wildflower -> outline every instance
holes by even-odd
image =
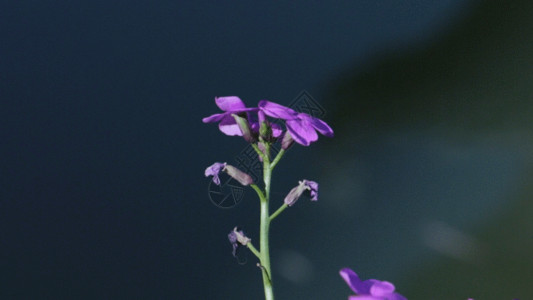
[[[299,181],[299,185],[293,188],[284,199],[284,203],[288,205],[288,206],[292,206],[299,198],[303,193],[304,191],[309,190],[310,192],[312,202],[313,201],[317,201],[318,199],[318,183],[317,183],[313,181],[305,180],[301,180],[303,181]]]
[[[213,176],[213,182],[218,185],[220,185],[220,181],[219,174],[222,171],[226,172],[228,175],[236,180],[244,186],[248,185],[253,183],[253,180],[249,174],[245,173],[234,167],[225,163],[219,163],[217,162],[205,169],[205,177]]]
[[[329,125],[320,119],[313,117],[305,113],[298,113],[290,108],[265,100],[261,100],[258,105],[260,110],[264,112],[267,115],[271,117],[285,120],[286,126],[292,137],[296,142],[304,146],[309,146],[310,144],[318,139],[317,131],[323,135],[329,137],[333,137],[333,131]]]
[[[224,112],[219,114],[214,114],[201,120],[205,123],[220,122],[219,127],[220,131],[229,136],[243,136],[243,132],[234,118],[232,114],[245,117],[248,121],[250,118],[248,113],[258,111],[258,108],[246,108],[245,105],[239,97],[233,96],[229,96],[225,97],[216,97],[215,100],[217,106]]]
[[[349,286],[357,295],[349,296],[348,300],[408,300],[403,296],[394,292],[395,286],[390,282],[373,279],[362,281],[354,271],[348,268],[343,268],[345,269],[340,270],[340,275],[346,282]]]

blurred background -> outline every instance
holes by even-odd
[[[533,2],[522,0],[499,1],[413,0],[405,1],[350,1],[297,3],[172,1],[0,1],[0,299],[262,299],[261,276],[250,253],[242,265],[232,256],[227,234],[237,224],[257,241],[259,205],[250,188],[238,205],[224,210],[212,204],[208,196],[209,180],[202,175],[206,167],[218,160],[232,163],[247,144],[240,138],[223,136],[214,124],[202,124],[201,118],[218,112],[214,96],[238,95],[251,107],[264,98],[288,106],[304,89],[326,111],[323,119],[335,129],[335,139],[322,138],[310,147],[293,146],[276,169],[273,185],[273,207],[280,205],[285,194],[303,178],[320,182],[319,202],[300,201],[273,221],[271,233],[275,289],[278,299],[346,299],[351,292],[337,273],[343,266],[353,268],[361,277],[392,281],[408,299],[528,299],[533,297],[533,153]]]

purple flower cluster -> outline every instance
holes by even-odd
[[[308,146],[319,138],[317,132],[328,137],[333,137],[333,131],[329,125],[320,119],[311,116],[305,113],[299,113],[289,108],[269,101],[263,100],[259,102],[258,107],[251,108],[247,108],[244,104],[241,99],[235,96],[215,97],[216,104],[224,113],[215,114],[201,120],[205,123],[219,122],[219,127],[220,131],[229,136],[242,136],[249,142],[256,140],[261,133],[261,128],[262,124],[268,124],[273,138],[279,138],[282,134],[282,129],[276,124],[271,124],[266,120],[266,116],[278,119],[284,120],[287,130],[283,139],[286,149],[290,143],[288,140],[292,139],[296,142],[304,146]],[[242,122],[243,118],[247,122]]]
[[[365,280],[361,280],[357,274],[352,270],[348,268],[343,268],[340,272],[341,277],[345,280],[348,285],[357,295],[349,296],[348,300],[408,300],[405,297],[395,292],[395,286],[391,283],[386,281],[382,281],[374,279]]]

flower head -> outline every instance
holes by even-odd
[[[217,162],[205,169],[205,177],[213,176],[213,182],[218,185],[220,185],[220,181],[219,174],[222,171],[227,173],[231,177],[237,181],[244,186],[254,183],[252,177],[248,174],[241,171],[233,166],[226,163],[221,163]]]
[[[293,188],[284,199],[284,203],[288,205],[288,206],[292,206],[300,197],[303,193],[303,192],[307,190],[310,191],[311,199],[313,201],[317,201],[318,199],[318,183],[317,183],[313,181],[305,180],[301,180],[303,181],[299,181],[299,185]]]
[[[373,279],[362,281],[354,271],[348,268],[343,268],[340,272],[341,277],[345,280],[348,285],[357,295],[350,296],[348,299],[353,300],[408,300],[405,297],[395,292],[395,286],[390,282]]]
[[[298,143],[305,146],[309,146],[310,144],[318,139],[317,131],[323,135],[329,137],[333,137],[333,131],[329,125],[320,119],[313,117],[305,113],[298,113],[290,108],[265,100],[261,100],[258,105],[260,110],[271,117],[285,120],[285,124],[293,139]]]
[[[236,121],[232,114],[246,116],[247,119],[249,119],[248,112],[254,112],[258,111],[258,108],[246,108],[245,105],[239,97],[233,96],[229,96],[225,97],[216,97],[215,101],[218,107],[225,112],[218,114],[214,114],[201,120],[205,123],[220,122],[219,127],[220,131],[229,136],[242,136],[243,134],[239,125]]]

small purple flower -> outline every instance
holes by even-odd
[[[349,286],[357,295],[349,296],[348,300],[408,300],[403,296],[394,292],[395,286],[390,282],[373,279],[362,281],[354,271],[348,268],[344,268],[339,272],[341,276],[346,282]]]
[[[234,167],[225,163],[220,163],[216,162],[205,170],[205,177],[213,176],[213,182],[218,185],[220,185],[220,181],[219,174],[222,171],[226,172],[229,176],[236,180],[244,186],[246,186],[253,183],[253,179],[249,174],[245,173]]]
[[[219,127],[220,131],[229,136],[242,136],[243,134],[238,124],[232,115],[232,114],[239,115],[246,115],[248,120],[249,118],[248,113],[251,112],[258,111],[258,108],[246,108],[245,105],[239,97],[233,96],[228,96],[226,97],[216,97],[215,101],[218,107],[224,112],[219,114],[215,114],[208,117],[201,119],[205,123],[220,122]]]
[[[242,230],[241,229],[240,231],[238,227],[235,227],[228,235],[229,240],[232,245],[232,253],[235,258],[238,249],[241,245],[246,246],[251,240],[244,234]]]
[[[318,139],[317,131],[323,135],[329,137],[333,137],[333,131],[329,125],[320,119],[313,117],[305,113],[299,113],[289,108],[266,100],[261,100],[258,105],[260,110],[271,117],[285,120],[287,129],[290,133],[294,141],[304,146],[309,146],[310,144]]]
[[[309,190],[310,192],[312,202],[313,201],[317,201],[318,199],[318,183],[317,183],[313,181],[305,180],[301,180],[303,181],[299,181],[299,185],[293,188],[284,199],[284,203],[290,206],[294,205],[294,204],[300,197],[302,195],[304,191]]]
[[[219,174],[226,166],[228,164],[224,163],[219,163],[217,162],[212,165],[208,167],[205,171],[205,175],[206,177],[211,176],[213,176],[213,182],[218,185],[220,185],[220,181]]]

